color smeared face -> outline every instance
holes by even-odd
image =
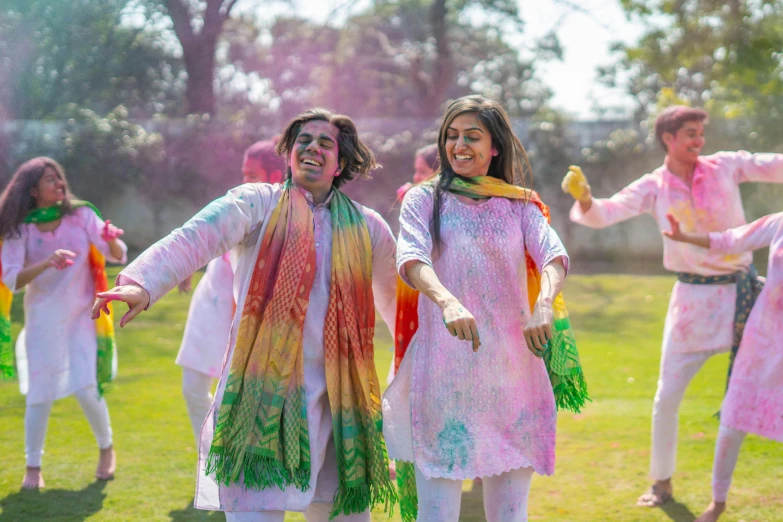
[[[331,123],[320,120],[315,120],[305,123],[301,128],[290,153],[289,162],[292,172],[292,181],[298,186],[307,190],[330,188],[334,177],[339,176],[339,153],[338,140],[339,130]]]
[[[445,146],[447,158],[452,169],[457,174],[464,177],[472,177],[483,176],[487,174],[493,156],[497,155],[497,151],[493,145],[491,136],[488,130],[479,119],[477,113],[464,113],[454,118],[447,129]]]
[[[65,200],[65,190],[66,186],[65,182],[54,169],[47,167],[44,172],[36,187],[31,190],[31,195],[36,201],[37,207],[41,208],[52,206]]]
[[[256,158],[248,157],[243,163],[242,167],[243,183],[253,183],[257,182],[268,183],[282,183],[284,179],[284,173],[279,169],[268,171],[265,168],[261,160]]]
[[[697,121],[689,121],[674,133],[663,133],[662,138],[667,147],[667,153],[669,157],[675,160],[688,163],[695,163],[705,143],[704,132],[704,123]]]
[[[429,165],[425,159],[421,156],[416,156],[414,163],[414,172],[413,179],[414,183],[420,183],[428,179],[433,176],[435,172]]]

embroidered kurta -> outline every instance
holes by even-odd
[[[120,241],[123,251],[122,259],[111,258],[107,243],[100,237],[105,223],[89,208],[82,207],[63,217],[59,226],[53,232],[42,232],[33,224],[21,224],[21,237],[5,239],[2,249],[3,283],[15,293],[22,289],[16,287],[17,276],[24,267],[43,261],[59,248],[74,251],[73,265],[61,270],[48,268],[25,286],[24,306],[25,316],[25,339],[24,348],[26,352],[28,380],[27,404],[36,404],[60,399],[88,386],[96,386],[97,341],[95,324],[90,315],[95,296],[95,284],[90,269],[88,256],[91,242],[99,249],[109,262],[125,263],[126,245]]]
[[[326,384],[323,333],[330,289],[332,246],[331,214],[328,205],[313,206],[313,220],[316,254],[316,274],[305,319],[303,347],[306,402],[311,458],[310,488],[303,492],[293,486],[283,490],[274,488],[257,491],[238,485],[231,486],[219,485],[204,472],[206,459],[212,442],[216,412],[222,400],[230,365],[223,368],[213,404],[201,432],[199,467],[195,504],[197,508],[240,512],[273,510],[304,511],[311,502],[331,503],[338,485],[338,477],[332,433],[332,422]],[[209,205],[184,225],[151,247],[125,269],[118,278],[118,284],[138,283],[149,292],[152,305],[196,269],[231,249],[235,267],[234,286],[238,301],[229,339],[228,360],[233,356],[240,317],[253,269],[267,224],[282,194],[282,187],[276,184],[252,183],[235,188]],[[377,212],[356,204],[366,220],[372,244],[373,264],[373,290],[376,308],[391,330],[394,324],[396,283],[395,256],[395,241],[389,227]],[[312,202],[312,196],[303,190],[308,200]]]
[[[527,292],[525,251],[529,252],[540,269],[560,257],[568,268],[568,256],[559,238],[535,205],[496,197],[471,206],[450,193],[444,194],[441,215],[442,248],[435,256],[430,228],[433,204],[433,187],[419,185],[409,191],[402,203],[397,261],[400,276],[407,282],[405,263],[417,260],[433,267],[440,281],[476,319],[482,346],[474,354],[471,342],[453,337],[443,325],[441,309],[427,297],[418,298],[419,326],[396,376],[383,399],[384,430],[390,457],[414,462],[427,477],[462,479],[495,475],[517,468],[532,467],[540,474],[554,473],[556,411],[552,389],[543,361],[529,352],[522,331],[530,316]]]
[[[214,378],[219,378],[222,368],[223,359],[227,350],[234,311],[233,281],[234,277],[228,253],[209,262],[205,273],[194,290],[190,305],[182,343],[176,361],[179,365],[199,372]]]
[[[738,186],[746,182],[760,182],[783,183],[783,154],[752,154],[743,150],[700,157],[694,172],[691,188],[680,178],[663,166],[635,181],[609,199],[594,198],[588,213],[582,212],[578,202],[574,204],[570,216],[572,221],[593,228],[603,228],[645,213],[652,215],[661,231],[671,229],[666,216],[670,212],[680,221],[683,231],[705,233],[724,231],[747,223]],[[736,285],[695,285],[676,282],[673,289],[664,329],[664,349],[680,353],[707,351],[727,351],[731,348],[736,294]],[[707,276],[729,274],[747,267],[752,261],[752,253],[725,254],[664,238],[664,268],[674,272],[688,272]]]
[[[750,224],[723,232],[710,234],[710,251],[717,254],[738,255],[768,246],[770,250],[767,281],[748,319],[733,369],[728,390],[721,409],[721,423],[733,428],[783,442],[783,212],[764,217]]]

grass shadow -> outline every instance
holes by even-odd
[[[191,502],[182,509],[169,511],[170,522],[196,522],[200,521],[207,522],[216,522],[225,520],[225,516],[222,512],[216,511],[207,511],[194,508]]]
[[[674,522],[692,522],[696,519],[696,515],[690,511],[690,509],[684,504],[673,500],[661,506],[660,509]]]
[[[0,522],[17,522],[21,520],[38,520],[83,521],[101,511],[106,494],[104,490],[107,484],[105,481],[96,481],[81,490],[74,491],[61,489],[21,490],[0,500],[0,506],[3,510],[0,514]]]

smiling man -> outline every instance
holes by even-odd
[[[669,231],[668,215],[680,221],[683,232],[696,233],[719,232],[747,224],[738,185],[747,182],[783,183],[783,154],[752,154],[745,151],[721,152],[708,156],[699,155],[705,143],[704,130],[707,113],[700,109],[680,106],[666,108],[657,118],[655,124],[656,138],[667,153],[663,166],[635,181],[608,199],[594,199],[586,179],[578,167],[572,167],[563,181],[562,188],[577,200],[570,214],[572,221],[593,228],[603,228],[645,213],[654,217],[661,231]],[[659,379],[652,412],[651,490],[638,499],[637,506],[657,507],[673,498],[671,479],[675,469],[679,407],[687,386],[709,357],[729,351],[734,355],[738,349],[745,321],[761,284],[752,265],[752,254],[727,255],[664,239],[664,268],[677,274],[678,281],[673,288],[664,329]]]
[[[332,514],[340,522],[369,522],[372,505],[396,502],[396,492],[390,480],[385,444],[381,432],[380,389],[373,361],[375,306],[391,329],[394,323],[396,282],[395,241],[387,224],[377,213],[347,198],[338,188],[356,176],[365,176],[377,166],[374,155],[360,139],[351,118],[316,109],[301,114],[286,127],[276,149],[287,161],[287,181],[283,184],[253,183],[240,186],[214,202],[180,228],[148,249],[119,275],[115,289],[99,294],[93,312],[96,316],[108,300],[125,301],[131,308],[120,323],[125,324],[202,265],[232,248],[236,259],[235,284],[238,296],[226,360],[212,406],[201,431],[198,485],[195,502],[196,508],[225,511],[228,522],[283,522],[286,511],[302,511],[309,522],[326,522]]]

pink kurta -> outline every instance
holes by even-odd
[[[223,359],[227,350],[234,311],[233,281],[234,277],[228,253],[210,261],[192,296],[182,342],[176,361],[178,365],[194,370],[214,378],[219,378],[222,368]]]
[[[588,213],[582,213],[578,201],[572,209],[570,217],[574,222],[593,228],[603,228],[645,213],[652,214],[661,231],[671,229],[666,216],[670,212],[680,221],[683,231],[705,233],[722,231],[746,224],[739,187],[743,182],[766,182],[783,183],[783,154],[752,154],[745,151],[717,153],[699,158],[690,189],[682,179],[663,166],[635,181],[609,199],[594,199]],[[732,344],[736,291],[735,285],[693,285],[676,282],[673,289],[664,330],[664,349],[680,353],[707,351],[728,351]],[[707,276],[729,274],[747,267],[752,261],[752,253],[724,254],[664,238],[664,268],[674,272],[688,272]]]
[[[721,409],[721,423],[732,428],[783,442],[783,212],[764,217],[748,225],[718,233],[710,233],[710,251],[716,254],[737,255],[770,246],[767,282],[749,316],[733,369],[728,390]]]
[[[326,385],[323,332],[330,289],[332,246],[331,216],[328,204],[312,206],[316,256],[316,272],[305,319],[303,340],[306,405],[311,458],[310,488],[303,492],[292,486],[283,490],[272,488],[259,491],[238,486],[223,486],[205,474],[205,463],[212,441],[216,412],[222,400],[230,364],[224,366],[213,404],[202,429],[199,451],[200,456],[195,506],[202,509],[242,512],[279,510],[304,511],[312,502],[331,503],[337,488],[338,480],[332,433],[332,420]],[[204,264],[232,249],[232,259],[235,263],[234,293],[238,298],[226,356],[230,361],[235,347],[238,326],[252,272],[268,222],[282,194],[282,185],[251,182],[231,190],[225,196],[214,201],[185,224],[144,252],[119,275],[118,284],[138,283],[149,292],[151,305]],[[373,260],[373,292],[376,306],[385,322],[393,329],[396,285],[395,242],[389,227],[377,212],[356,204],[366,221],[371,239]],[[312,195],[303,190],[308,200],[312,201]]]
[[[540,474],[554,473],[556,412],[552,388],[543,362],[528,351],[522,329],[531,316],[527,296],[525,251],[529,252],[540,268],[561,257],[568,266],[566,250],[536,205],[496,197],[472,206],[448,193],[444,195],[441,217],[442,250],[434,256],[430,227],[433,204],[433,188],[420,185],[409,190],[402,204],[398,248],[398,271],[405,280],[405,262],[420,261],[433,267],[441,283],[475,316],[482,344],[475,354],[471,343],[452,336],[443,325],[441,309],[427,297],[420,297],[418,307],[419,326],[397,375],[384,396],[384,432],[391,457],[414,462],[426,477],[461,479],[495,475],[517,468],[533,467]]]
[[[17,276],[23,268],[45,260],[58,249],[65,249],[76,253],[73,265],[61,270],[48,268],[25,287],[24,307],[25,315],[25,344],[29,382],[26,404],[36,404],[60,399],[86,387],[96,385],[97,342],[95,322],[90,317],[95,295],[95,283],[91,273],[88,256],[91,242],[112,262],[125,263],[125,244],[120,241],[123,251],[123,259],[112,259],[107,244],[101,237],[104,224],[90,207],[82,207],[63,217],[59,226],[53,232],[42,232],[33,224],[21,224],[21,237],[5,239],[2,249],[3,283],[14,292],[22,289],[16,287]]]

